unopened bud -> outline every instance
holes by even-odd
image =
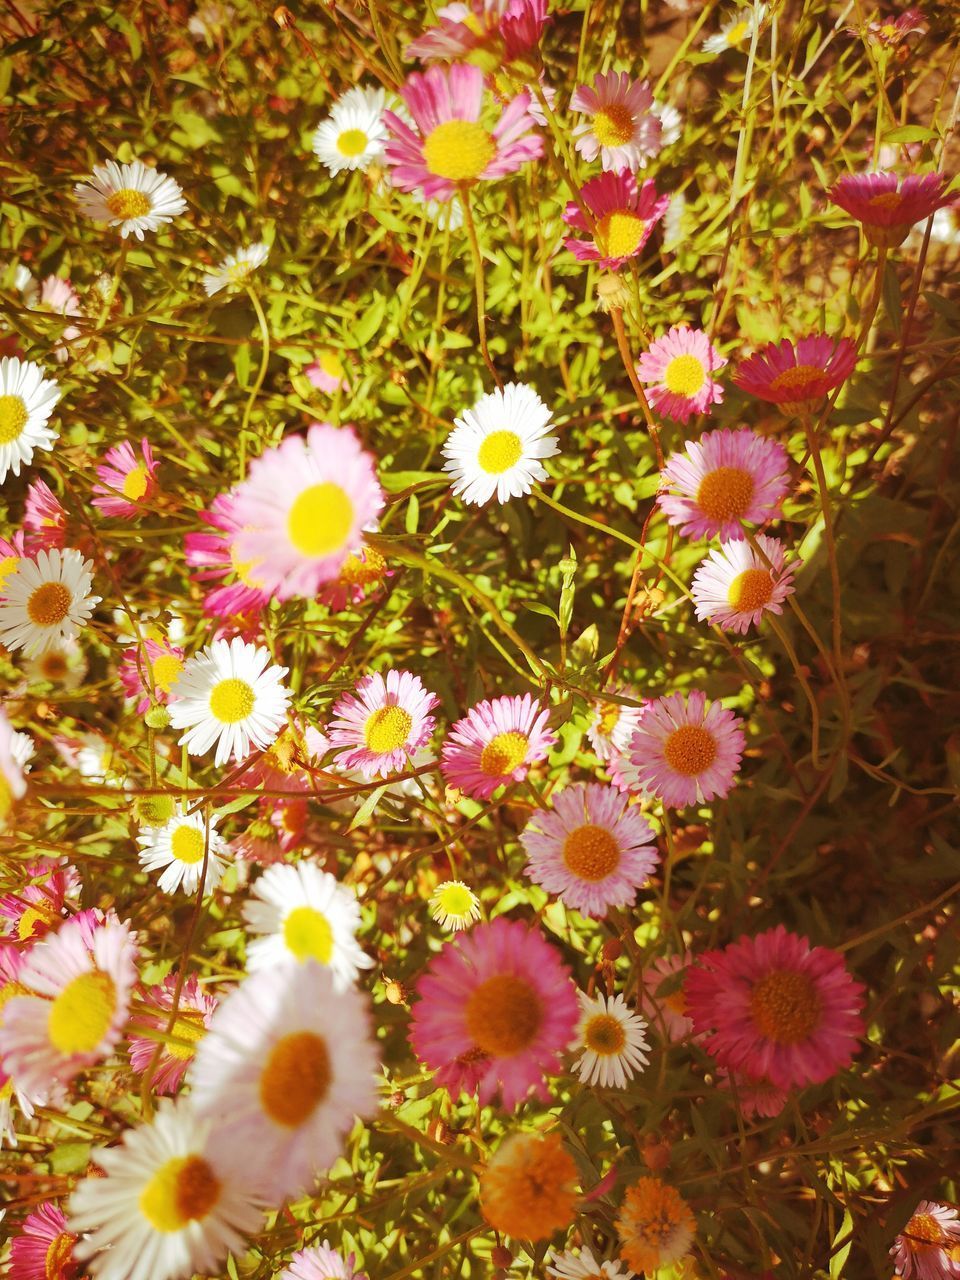
[[[622,310],[629,304],[630,296],[626,283],[618,274],[611,273],[601,276],[596,286],[597,304],[599,310],[606,312],[616,309]]]
[[[145,722],[150,729],[161,730],[167,727],[170,723],[170,715],[166,707],[160,706],[156,706],[149,709],[145,716]]]
[[[643,1157],[648,1168],[655,1173],[663,1170],[669,1165],[671,1157],[671,1149],[669,1145],[661,1141],[648,1139],[644,1146]]]
[[[603,944],[602,953],[604,960],[610,962],[616,961],[622,954],[622,944],[619,938],[610,938]]]
[[[136,817],[140,824],[151,827],[157,827],[165,825],[173,816],[175,806],[173,800],[170,796],[157,794],[137,797],[134,807]]]
[[[285,6],[281,5],[274,10],[273,17],[274,21],[281,30],[286,29],[294,25],[295,21],[292,12]]]
[[[406,994],[403,985],[394,979],[386,983],[385,990],[386,1000],[393,1005],[403,1005],[406,1001]]]
[[[513,1256],[511,1251],[502,1245],[496,1245],[491,1252],[491,1262],[497,1267],[505,1269],[511,1267],[513,1260]]]
[[[406,375],[401,369],[393,369],[390,374],[390,379],[393,384],[399,387],[406,386],[408,380]]]

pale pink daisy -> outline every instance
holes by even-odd
[[[604,763],[611,761],[628,746],[634,730],[639,723],[647,703],[631,685],[614,683],[608,686],[608,693],[632,699],[635,705],[614,701],[608,701],[598,695],[595,712],[587,730],[587,736],[595,755]]]
[[[572,1037],[578,1016],[578,1005],[570,971],[540,933],[521,922],[499,918],[490,924],[479,924],[469,933],[443,947],[416,984],[418,998],[411,1017],[410,1042],[419,1059],[436,1072],[436,1079],[456,1099],[461,1093],[478,1091],[481,1104],[489,1103],[499,1087],[503,1108],[513,1111],[532,1090],[545,1102],[549,1099],[543,1075],[560,1071],[560,1056]]]
[[[638,1005],[649,1023],[671,1041],[684,1039],[692,1031],[693,1023],[687,1012],[687,1004],[685,992],[685,976],[693,957],[689,953],[657,957],[642,968]]]
[[[569,226],[588,233],[592,239],[565,238],[564,245],[581,261],[596,261],[600,267],[615,269],[640,254],[657,222],[662,218],[669,204],[669,197],[658,195],[653,180],[647,178],[639,187],[633,174],[607,172],[586,182],[580,190],[581,200],[592,216],[594,226],[588,223],[579,205],[571,200],[564,210],[563,219]]]
[[[960,1275],[960,1224],[957,1207],[933,1201],[920,1200],[904,1228],[897,1236],[889,1252],[893,1258],[895,1276],[910,1280],[915,1276],[920,1280],[952,1280]]]
[[[456,0],[439,8],[437,12],[437,25],[429,28],[406,47],[404,57],[425,62],[435,60],[459,60],[466,54],[495,38],[500,18],[508,0],[471,0],[467,3]]]
[[[892,172],[881,171],[843,175],[828,192],[829,199],[861,223],[866,238],[870,243],[883,248],[895,248],[901,244],[914,224],[929,217],[956,198],[956,191],[947,191],[948,179],[940,173],[910,174],[902,178]]]
[[[759,624],[765,612],[781,615],[784,601],[795,590],[793,579],[800,562],[795,560],[785,568],[783,546],[779,540],[759,533],[756,540],[766,560],[744,539],[724,542],[719,549],[712,549],[701,563],[694,577],[691,588],[698,619],[740,634]]]
[[[716,349],[705,332],[682,325],[672,327],[669,332],[656,339],[640,357],[637,367],[637,375],[640,381],[651,385],[647,395],[652,405],[663,415],[684,424],[694,415],[708,412],[712,404],[722,402],[724,393],[721,385],[712,375],[728,362]]]
[[[771,1118],[780,1114],[783,1110],[790,1095],[787,1089],[781,1088],[764,1078],[757,1078],[738,1072],[723,1073],[724,1084],[735,1094],[737,1105],[744,1116],[750,1118],[756,1117]]]
[[[532,764],[545,758],[558,739],[547,726],[549,710],[530,694],[481,701],[451,727],[442,747],[441,768],[447,785],[458,788],[474,799],[486,800],[503,784],[522,781]]]
[[[163,1046],[151,1079],[151,1089],[158,1094],[174,1094],[195,1055],[197,1044],[205,1034],[217,1005],[217,1000],[201,988],[195,975],[190,975],[183,983],[177,1007],[177,1015],[168,1042],[143,1035],[144,1030],[166,1035],[178,979],[177,974],[170,974],[161,983],[139,991],[140,1003],[128,1028],[130,1066],[138,1074],[145,1072],[153,1058],[159,1042]]]
[[[691,690],[688,697],[679,692],[658,699],[649,706],[622,759],[621,771],[629,787],[644,794],[657,796],[666,808],[681,808],[725,796],[734,784],[745,742],[741,719],[716,701],[709,704],[703,691]]]
[[[855,344],[847,337],[836,340],[822,334],[812,334],[793,341],[785,339],[778,343],[771,343],[739,365],[732,379],[737,386],[760,399],[777,405],[783,413],[789,416],[815,413],[828,394],[847,380],[856,365],[857,353]]]
[[[25,501],[24,522],[26,544],[34,555],[39,550],[63,549],[66,539],[67,512],[57,497],[43,479],[35,479],[28,487]]]
[[[333,706],[334,717],[329,726],[329,743],[332,748],[339,749],[334,762],[341,768],[358,770],[364,778],[384,777],[409,767],[410,757],[428,742],[436,721],[429,712],[438,705],[439,698],[425,688],[418,677],[407,671],[390,670],[385,674],[371,673],[361,678],[356,687],[356,694],[344,694]]]
[[[46,310],[65,317],[76,317],[82,314],[79,297],[70,281],[51,274],[44,278],[37,292],[36,283],[31,280],[32,290],[25,292],[25,300],[32,309]],[[53,347],[54,358],[61,363],[66,361],[70,354],[70,346],[81,334],[81,329],[74,325],[66,325],[61,329],[60,338]]]
[[[534,121],[529,112],[531,95],[525,90],[510,101],[492,129],[480,122],[484,109],[484,74],[477,66],[455,63],[449,67],[431,66],[423,73],[412,72],[400,92],[414,122],[412,127],[391,110],[383,115],[392,136],[384,149],[393,184],[405,192],[420,188],[425,198],[447,200],[463,185],[503,177],[543,154],[543,139],[533,131]]]
[[[102,462],[95,467],[99,483],[93,486],[92,504],[108,516],[131,519],[141,514],[144,505],[151,499],[157,488],[156,474],[158,468],[148,439],[142,438],[139,457],[129,441],[125,440],[118,446],[108,449]]]
[[[366,1274],[355,1270],[355,1254],[351,1253],[345,1258],[337,1251],[331,1248],[328,1241],[324,1240],[322,1245],[315,1245],[294,1254],[288,1266],[282,1272],[278,1273],[277,1280],[367,1280]]]
[[[765,1080],[783,1089],[822,1082],[850,1064],[865,1027],[860,1017],[864,987],[852,979],[839,952],[810,944],[806,938],[788,932],[782,924],[753,938],[743,936],[723,949],[703,953],[687,973],[685,988],[694,1028],[720,1066]]]
[[[667,459],[657,500],[670,523],[679,527],[683,536],[733,539],[744,537],[741,522],[760,524],[780,514],[782,500],[790,487],[787,453],[781,444],[747,429],[734,431],[725,428],[706,433],[697,441],[688,442],[683,453],[675,452]]]
[[[65,1217],[59,1206],[52,1202],[43,1202],[27,1216],[18,1234],[14,1235],[11,1242],[8,1280],[75,1280],[81,1274],[81,1264],[75,1259],[73,1251],[77,1236],[67,1230]]]
[[[58,858],[41,858],[23,866],[23,883],[16,892],[0,896],[0,928],[6,935],[15,937],[21,944],[36,941],[63,922],[65,914],[70,910],[76,910],[80,898],[81,882],[79,874],[65,856]]]
[[[167,640],[157,640],[147,637],[142,644],[136,643],[127,646],[118,670],[118,674],[126,697],[139,699],[136,708],[138,713],[143,714],[154,704],[165,704],[184,669],[186,652],[180,647],[172,644]],[[149,671],[150,680],[146,679]]]
[[[207,591],[203,601],[204,613],[221,617],[232,617],[259,613],[273,597],[255,571],[255,562],[242,560],[236,551],[236,539],[243,526],[237,512],[237,489],[215,497],[209,510],[201,511],[198,515],[214,532],[188,533],[185,538],[185,558],[194,580],[200,583],[221,582],[219,586]]]
[[[304,369],[303,373],[315,388],[329,394],[333,394],[348,387],[343,365],[337,352],[330,349],[321,349],[317,355],[317,359]]]
[[[635,171],[645,163],[647,157],[655,156],[661,149],[661,122],[653,110],[653,97],[648,81],[633,81],[627,72],[611,72],[595,74],[592,88],[583,84],[576,88],[571,99],[571,109],[588,115],[592,118],[576,126],[573,131],[576,149],[588,162],[594,162],[599,154],[603,171]]]
[[[558,895],[565,905],[588,916],[605,917],[609,908],[627,906],[635,900],[637,889],[646,883],[660,859],[651,827],[635,806],[613,786],[591,783],[575,784],[553,795],[551,811],[537,811],[520,838],[527,855],[526,874],[549,893]]]
[[[385,502],[371,454],[365,451],[352,429],[314,423],[305,436],[290,436],[252,462],[247,480],[236,490],[234,513],[241,526],[235,540],[235,551],[241,561],[252,563],[257,578],[277,599],[312,598],[322,584],[336,578],[348,554],[361,543],[363,531],[373,526]]]

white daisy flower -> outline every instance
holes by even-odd
[[[740,48],[752,39],[755,24],[762,23],[766,13],[766,4],[759,4],[752,8],[742,8],[721,27],[720,32],[713,35],[703,42],[703,52],[719,54],[731,48]]]
[[[252,933],[263,935],[247,943],[247,958],[249,971],[271,968],[289,961],[301,963],[311,960],[329,968],[336,988],[341,990],[356,981],[359,969],[372,967],[373,962],[356,942],[355,935],[360,925],[360,911],[354,891],[338,882],[334,876],[302,860],[295,865],[281,864],[270,867],[259,877],[243,907],[244,920]]]
[[[141,867],[147,871],[164,870],[158,881],[159,889],[172,895],[180,887],[186,895],[194,894],[199,885],[205,851],[208,847],[207,870],[203,892],[208,895],[223,877],[225,842],[216,830],[217,820],[214,816],[206,823],[202,812],[188,813],[183,805],[178,805],[171,820],[160,828],[152,828],[136,838],[141,847],[139,858]]]
[[[4,482],[9,472],[19,477],[22,464],[31,464],[35,449],[51,450],[60,433],[48,425],[48,420],[62,393],[53,379],[45,378],[42,368],[32,361],[23,361],[15,357],[2,357],[0,361],[0,483]]]
[[[5,581],[3,598],[0,602],[0,642],[10,650],[23,649],[28,657],[43,653],[54,646],[73,639],[81,626],[87,622],[100,598],[89,593],[92,582],[92,564],[74,549],[39,551],[34,559],[23,559],[14,573]]]
[[[546,1269],[547,1275],[560,1280],[630,1280],[632,1273],[624,1269],[615,1261],[598,1261],[588,1247],[583,1247],[578,1255],[569,1249],[559,1253],[554,1252]]]
[[[422,207],[427,219],[435,224],[441,230],[456,230],[462,227],[464,222],[463,206],[458,196],[454,194],[448,200],[426,199],[418,188],[410,194],[412,202]]]
[[[247,278],[265,262],[269,254],[269,246],[262,242],[258,242],[227,255],[216,270],[204,274],[203,285],[207,295],[211,296],[225,288],[235,289],[243,286]]]
[[[383,89],[357,86],[346,93],[334,104],[329,117],[322,121],[315,131],[313,142],[313,152],[334,176],[342,170],[367,169],[371,163],[382,155],[387,135],[387,130],[382,118],[385,105],[385,93]]]
[[[97,1280],[179,1280],[197,1273],[223,1274],[223,1263],[228,1253],[243,1254],[247,1248],[245,1238],[261,1229],[263,1217],[258,1201],[249,1189],[246,1176],[251,1157],[230,1163],[220,1152],[220,1140],[211,1136],[209,1124],[195,1115],[187,1100],[160,1099],[153,1122],[126,1130],[121,1144],[94,1151],[94,1160],[107,1176],[88,1178],[78,1184],[67,1205],[68,1230],[78,1235],[73,1251]]]
[[[11,735],[8,746],[10,754],[14,761],[24,773],[30,772],[30,762],[36,754],[36,746],[31,736],[23,731],[14,731]]]
[[[609,997],[600,994],[593,998],[578,990],[581,1011],[576,1036],[569,1048],[581,1051],[581,1055],[574,1064],[582,1082],[591,1085],[598,1084],[604,1088],[623,1088],[649,1061],[646,1052],[650,1047],[644,1036],[647,1025],[642,1018],[631,1012],[620,994]]]
[[[187,206],[178,183],[172,178],[136,160],[129,164],[118,164],[112,160],[101,166],[95,166],[90,182],[75,185],[75,194],[83,214],[95,221],[119,226],[121,237],[125,238],[132,233],[141,241],[145,231],[155,231],[185,211]]]
[[[429,908],[432,919],[443,928],[458,931],[469,927],[481,914],[479,899],[466,883],[456,880],[444,882],[437,886],[429,901]]]
[[[236,11],[230,4],[223,4],[216,0],[208,0],[199,5],[194,13],[188,20],[187,27],[189,32],[196,37],[203,38],[209,43],[234,19]]]
[[[453,493],[462,495],[465,502],[482,505],[496,495],[498,502],[529,493],[534,482],[546,479],[547,473],[539,460],[560,452],[557,437],[548,431],[552,413],[532,388],[526,384],[510,383],[504,388],[484,395],[474,407],[455,420],[455,427],[444,444],[445,470],[454,476]]]
[[[661,143],[663,147],[669,146],[680,138],[682,132],[683,118],[679,110],[671,104],[654,102],[651,108],[652,113],[660,119],[661,127]]]
[[[255,749],[267,748],[275,739],[285,721],[290,695],[281,682],[289,668],[271,665],[269,651],[235,637],[230,641],[216,640],[186,662],[168,705],[172,727],[187,730],[179,740],[194,755],[203,754],[216,744],[215,765],[221,766],[232,756],[238,764]]]
[[[216,1008],[206,1036],[200,1042],[189,1074],[196,1110],[221,1125],[223,1140],[232,1146],[237,1167],[247,1169],[271,1204],[310,1189],[317,1173],[330,1167],[339,1156],[356,1117],[372,1114],[376,1108],[378,1063],[367,998],[351,987],[337,993],[328,970],[312,962],[301,965],[284,965],[252,974]]]

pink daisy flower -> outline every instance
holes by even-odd
[[[897,1236],[889,1252],[894,1260],[895,1275],[908,1280],[915,1275],[920,1280],[949,1280],[954,1277],[960,1277],[960,1258],[956,1255],[960,1246],[960,1226],[957,1207],[921,1199],[904,1229]]]
[[[612,786],[593,783],[571,785],[553,797],[553,811],[535,813],[520,837],[527,855],[526,874],[537,884],[586,916],[604,917],[610,907],[628,906],[635,900],[637,890],[647,882],[660,857],[648,822],[621,792]]]
[[[784,567],[784,551],[780,540],[759,534],[756,538],[770,565],[743,539],[724,542],[719,549],[712,549],[701,563],[694,577],[691,590],[698,619],[707,621],[724,629],[743,634],[758,624],[766,611],[782,615],[784,599],[794,592],[793,578],[800,562]]]
[[[444,946],[417,983],[418,1000],[411,1015],[410,1042],[417,1056],[436,1072],[436,1079],[455,1098],[478,1089],[480,1104],[489,1103],[499,1087],[503,1108],[513,1111],[532,1090],[544,1101],[549,1099],[543,1076],[560,1070],[560,1056],[573,1036],[579,1013],[571,972],[540,934],[523,923],[501,917],[489,924],[479,924],[468,934]]]
[[[543,154],[543,139],[531,131],[534,123],[529,111],[531,95],[524,90],[508,104],[492,130],[481,123],[484,77],[479,67],[456,63],[447,68],[432,65],[425,73],[411,73],[400,93],[415,123],[412,128],[398,114],[387,110],[383,117],[392,136],[385,146],[385,160],[392,168],[392,183],[405,192],[420,188],[426,199],[448,200],[462,184],[503,177]]]
[[[240,785],[257,787],[267,791],[284,791],[293,794],[309,792],[314,788],[312,773],[331,746],[329,740],[322,731],[297,717],[293,717],[281,730],[277,737],[249,767],[238,781]],[[269,805],[277,804],[277,800],[269,799]]]
[[[139,699],[136,709],[139,714],[145,713],[154,701],[161,705],[166,703],[184,668],[186,651],[166,640],[158,641],[147,637],[142,647],[136,643],[127,646],[119,667],[118,674],[126,697]],[[154,686],[152,694],[143,670],[148,665]]]
[[[657,700],[650,705],[634,734],[621,766],[624,779],[632,789],[657,796],[666,808],[680,808],[725,796],[733,786],[745,744],[741,719],[718,702],[708,703],[702,691],[692,690],[686,699],[682,693],[675,693]]]
[[[522,781],[532,764],[544,758],[557,741],[556,734],[546,726],[550,712],[529,694],[481,701],[451,727],[442,749],[441,769],[448,785],[458,788],[474,799],[487,800],[500,785],[513,781]]]
[[[343,365],[337,353],[327,348],[319,352],[317,359],[303,370],[306,377],[315,388],[331,395],[348,386]]]
[[[592,118],[576,126],[573,131],[576,149],[589,162],[593,162],[599,154],[603,171],[635,171],[645,164],[647,157],[655,156],[661,149],[661,121],[653,110],[653,97],[648,81],[632,81],[628,72],[611,72],[595,74],[592,88],[585,85],[576,87],[571,99],[571,109],[588,115]]]
[[[201,988],[195,975],[191,975],[184,982],[179,999],[176,1019],[171,1033],[178,1043],[164,1042],[151,1081],[151,1089],[157,1094],[175,1094],[195,1054],[196,1045],[205,1033],[218,1001]],[[128,1031],[131,1068],[139,1075],[146,1071],[156,1050],[158,1041],[138,1033],[146,1029],[166,1034],[178,976],[170,973],[163,982],[140,992],[142,1007],[138,1009]]]
[[[785,339],[778,343],[771,343],[739,365],[733,379],[743,390],[765,401],[776,404],[786,416],[814,413],[828,393],[846,381],[856,365],[857,356],[855,344],[845,337],[836,342],[826,335],[812,334],[794,341]]]
[[[66,539],[67,512],[44,480],[38,479],[31,482],[28,488],[25,501],[24,526],[26,533],[26,543],[33,555],[39,550],[63,549]]]
[[[407,59],[424,61],[441,60],[458,60],[496,36],[499,20],[508,0],[470,0],[470,4],[456,1],[440,8],[437,12],[438,25],[428,29],[405,48],[404,55]]]
[[[499,24],[499,32],[503,42],[506,61],[528,57],[539,48],[543,31],[550,20],[547,0],[509,0]]]
[[[96,468],[99,483],[94,485],[92,503],[107,516],[131,519],[141,514],[144,505],[151,499],[157,488],[156,474],[158,467],[148,440],[144,437],[141,441],[139,458],[130,442],[125,440],[118,446],[108,449],[102,462]]]
[[[329,1246],[329,1242],[325,1239],[322,1246],[313,1246],[294,1254],[288,1267],[278,1274],[277,1280],[367,1280],[366,1274],[355,1271],[355,1254],[351,1253],[347,1258]]]
[[[126,1020],[131,991],[136,979],[136,944],[128,923],[107,919],[93,929],[76,917],[30,949],[18,980],[31,994],[16,996],[6,1004],[0,1032],[0,1052],[5,1068],[23,1089],[40,1094],[70,1081],[77,1073],[107,1056],[119,1040]]]
[[[348,554],[341,567],[337,578],[321,587],[317,598],[333,612],[338,612],[350,605],[357,605],[384,583],[385,579],[393,575],[388,568],[386,558],[376,549],[364,545]]]
[[[21,531],[16,531],[8,541],[8,539],[0,537],[0,597],[2,597],[3,587],[8,578],[17,571],[21,561],[29,556],[25,546],[25,534]]]
[[[203,603],[204,610],[208,615],[227,617],[259,613],[272,598],[255,572],[255,561],[243,561],[236,551],[236,539],[243,526],[237,514],[237,489],[216,496],[209,511],[201,511],[199,515],[215,532],[188,533],[185,538],[185,558],[195,580],[201,583],[219,581],[223,584],[206,593]]]
[[[693,415],[707,412],[712,404],[723,402],[723,387],[711,376],[728,362],[720,355],[703,331],[685,326],[674,326],[666,334],[655,340],[641,356],[637,366],[637,375],[641,382],[653,384],[647,396],[657,411],[680,423],[686,423]]]
[[[593,217],[594,226],[589,225],[577,203],[571,200],[564,209],[563,219],[568,225],[592,235],[591,241],[567,237],[563,243],[580,261],[597,261],[601,267],[616,269],[641,252],[657,222],[662,218],[669,204],[669,196],[658,196],[653,180],[647,178],[639,188],[633,174],[627,172],[615,173],[608,172],[586,182],[580,191],[581,199]]]
[[[363,449],[352,429],[314,423],[305,436],[290,436],[252,462],[247,480],[236,491],[234,513],[241,526],[234,543],[239,560],[252,563],[257,579],[280,600],[314,596],[321,585],[336,578],[348,554],[362,542],[362,532],[376,521],[385,500],[376,476],[373,457]]]
[[[425,688],[418,677],[407,671],[390,670],[386,674],[372,673],[360,678],[355,695],[345,693],[333,706],[334,718],[329,725],[329,741],[332,748],[342,748],[334,759],[338,767],[358,770],[364,778],[384,777],[407,768],[411,756],[429,740],[435,725],[435,718],[428,713],[438,705],[439,699]]]
[[[624,703],[604,700],[598,696],[595,712],[587,730],[587,736],[594,753],[601,762],[610,762],[628,746],[634,730],[639,723],[647,703],[632,686],[624,684],[610,684],[608,692],[633,699],[638,705],[628,705]]]
[[[641,975],[641,988],[639,994],[639,1008],[651,1025],[664,1033],[669,1041],[683,1040],[692,1032],[693,1020],[688,1016],[685,988],[685,976],[693,957],[688,953],[658,957],[643,968]]]
[[[82,314],[79,297],[70,281],[50,274],[41,283],[38,297],[27,297],[28,304],[34,309],[48,310],[63,316],[75,317]],[[54,358],[60,363],[64,363],[70,356],[70,344],[81,336],[81,330],[76,325],[66,325],[61,332],[60,339],[53,347]]]
[[[747,429],[735,431],[724,428],[706,433],[696,442],[687,442],[684,453],[674,452],[667,460],[662,473],[662,485],[657,500],[670,523],[679,527],[683,536],[731,539],[743,538],[741,522],[760,524],[779,515],[782,501],[790,486],[788,473],[789,459],[782,445]]]
[[[780,1088],[767,1079],[753,1077],[739,1073],[724,1073],[724,1082],[728,1088],[732,1087],[735,1092],[737,1103],[743,1115],[749,1118],[756,1117],[771,1118],[780,1114],[783,1110],[790,1095],[788,1090]]]
[[[42,858],[25,865],[23,870],[24,884],[17,892],[0,896],[0,925],[4,926],[3,932],[23,943],[34,942],[62,923],[65,913],[78,905],[81,883],[79,873],[64,857],[56,859]]]
[[[843,175],[828,192],[829,199],[861,223],[866,239],[873,245],[884,248],[895,248],[901,244],[914,224],[929,217],[954,199],[956,192],[947,193],[948,180],[942,174],[932,173],[921,175],[911,174],[901,178],[892,172],[882,171]]]
[[[782,924],[753,938],[744,936],[724,949],[704,953],[688,972],[685,987],[695,1031],[704,1036],[703,1045],[722,1067],[767,1080],[782,1090],[822,1082],[851,1063],[864,1027],[861,1017],[863,986],[851,978],[838,951],[810,945],[809,940],[789,932]]]
[[[11,1242],[9,1280],[73,1280],[80,1275],[81,1265],[72,1255],[77,1236],[67,1230],[65,1217],[59,1206],[51,1202],[45,1202],[32,1211],[24,1221],[20,1233],[14,1236]]]

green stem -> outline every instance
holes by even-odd
[[[262,346],[260,367],[246,404],[239,432],[238,462],[239,468],[239,479],[243,480],[246,468],[246,434],[252,411],[265,379],[270,355],[270,336],[264,311],[254,290],[248,286],[246,292],[250,298],[257,316],[260,330]]]
[[[497,387],[502,391],[503,383],[491,359],[487,344],[485,306],[485,292],[483,263],[470,201],[469,188],[466,183],[460,183],[460,190],[464,216],[464,223],[470,242],[474,268],[477,320],[481,355]]]

